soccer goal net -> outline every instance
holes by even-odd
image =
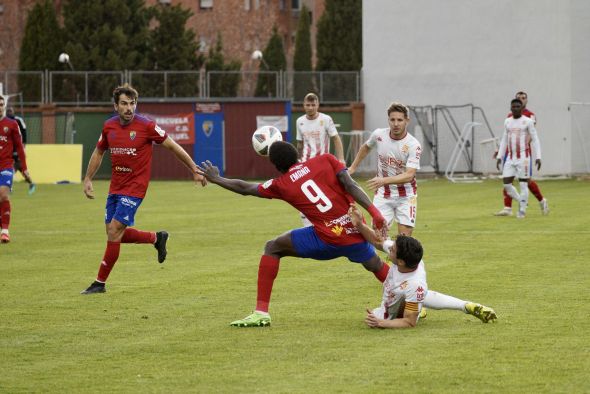
[[[587,174],[590,173],[590,102],[571,102],[568,106],[571,118],[572,136],[571,134],[572,146],[571,156],[572,164],[572,173],[582,174],[581,173]]]

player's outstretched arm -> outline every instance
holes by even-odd
[[[258,190],[258,184],[248,182],[238,179],[229,179],[220,176],[219,169],[208,160],[206,162],[202,162],[200,167],[197,164],[197,169],[199,174],[204,176],[209,182],[216,184],[226,189],[241,195],[250,195],[259,197]]]
[[[105,152],[97,148],[95,148],[93,152],[89,161],[85,177],[84,178],[84,193],[88,199],[94,199],[94,193],[93,189],[92,180],[94,176],[98,170],[101,164]]]
[[[405,171],[401,174],[393,176],[387,177],[381,177],[377,176],[367,181],[367,186],[370,190],[375,191],[381,187],[386,185],[393,184],[402,184],[410,182],[414,179],[417,171],[416,169],[411,167],[407,167]]]
[[[371,310],[367,309],[367,315],[365,319],[365,323],[372,328],[412,328],[416,326],[418,318],[418,312],[409,312],[405,310],[402,318],[398,318],[390,320],[381,319],[374,315]]]
[[[373,229],[367,225],[364,221],[363,215],[354,202],[350,204],[349,213],[348,211],[352,223],[366,240],[377,248],[383,251],[383,238]]]
[[[173,152],[176,157],[190,170],[193,175],[194,183],[199,183],[203,186],[206,186],[207,182],[205,177],[198,173],[197,166],[192,159],[188,153],[177,143],[169,137],[161,144],[166,148]]]
[[[350,175],[345,169],[337,174],[338,179],[345,189],[354,199],[358,203],[369,212],[373,220],[373,224],[376,229],[383,231],[384,235],[387,230],[385,220],[379,210],[374,206],[366,193]]]

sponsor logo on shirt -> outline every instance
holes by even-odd
[[[119,172],[128,173],[132,172],[132,169],[127,167],[121,166],[115,166],[114,168],[115,172]]]
[[[416,291],[417,301],[419,302],[423,301],[425,296],[424,292],[424,288],[421,286],[419,286]]]
[[[391,166],[395,168],[403,168],[404,164],[403,160],[399,160],[394,157],[390,156],[383,156],[379,155],[378,158],[382,165],[387,166]]]
[[[342,226],[338,225],[337,225],[333,227],[332,226],[331,231],[338,236],[340,236],[344,229]]]
[[[130,131],[129,134],[130,139],[133,141],[136,137],[137,134],[136,131]]]
[[[111,155],[124,155],[137,156],[136,149],[137,148],[128,148],[116,147],[113,147],[109,148],[110,152]]]
[[[347,226],[347,225],[352,223],[350,217],[347,212],[346,214],[338,218],[334,219],[330,221],[324,221],[325,226],[330,228],[331,231],[339,237],[343,232],[346,234],[355,234],[359,232],[355,227]]]
[[[0,135],[0,141],[7,142],[8,142],[8,138],[9,137],[5,136]]]

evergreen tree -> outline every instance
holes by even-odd
[[[195,39],[196,35],[194,31],[186,28],[186,23],[193,13],[188,9],[183,9],[181,5],[165,6],[160,6],[153,7],[153,14],[158,23],[157,27],[151,32],[151,41],[154,49],[150,54],[150,62],[157,70],[199,70],[204,61],[204,57],[198,53],[199,47]],[[167,97],[184,97],[197,96],[199,92],[199,77],[195,74],[171,74],[168,78],[168,84],[166,93]],[[164,97],[164,89],[160,89],[159,95]],[[162,88],[164,82],[161,78],[160,83]]]
[[[173,6],[156,6],[154,15],[158,22],[158,26],[152,31],[152,36],[153,50],[152,55],[154,64],[156,69],[167,70],[198,70],[201,66],[203,62],[203,58],[198,53],[199,46],[195,40],[196,35],[194,31],[190,29],[186,29],[186,23],[193,13],[188,9],[183,9],[180,4]]]
[[[362,0],[326,0],[325,7],[325,11],[318,22],[317,31],[317,65],[316,69],[319,71],[347,71],[360,70],[362,66]]]
[[[152,68],[148,55],[151,49],[150,36],[148,27],[152,13],[144,4],[144,0],[112,0],[106,1],[84,0],[68,0],[64,5],[63,11],[64,21],[64,30],[66,39],[65,50],[70,56],[70,61],[77,70],[106,70],[117,71],[127,69],[138,70]],[[120,84],[119,76],[91,75],[88,85],[89,101],[104,101],[110,99],[113,88]],[[83,77],[76,77],[73,81],[77,97],[84,92],[85,87]],[[66,90],[67,98],[71,99],[71,90]]]
[[[20,70],[24,71],[51,70],[59,70],[61,65],[58,61],[59,54],[63,51],[63,47],[62,32],[58,24],[56,13],[51,1],[45,0],[35,4],[27,16],[23,41],[21,44],[19,63]],[[19,90],[23,92],[23,101],[41,101],[42,90],[40,78],[22,73],[18,78],[19,84]]]
[[[304,4],[301,10],[296,33],[293,66],[294,71],[312,71],[312,51],[311,47],[310,24],[309,10]]]
[[[226,64],[223,52],[222,34],[218,34],[216,45],[210,51],[205,66],[207,72],[213,71],[209,76],[209,97],[236,97],[240,81],[240,76],[241,62],[237,60],[233,60]],[[214,71],[224,71],[226,73],[214,73]]]
[[[263,52],[263,61],[261,61],[261,70],[265,70],[259,73],[255,94],[256,97],[275,97],[277,88],[277,74],[272,71],[282,71],[286,70],[286,60],[283,43],[276,26],[274,26],[272,34],[266,47]]]
[[[306,94],[310,92],[318,93],[317,90],[314,76],[312,72],[312,55],[310,29],[310,21],[309,10],[304,4],[301,10],[295,38],[295,46],[293,66],[294,71],[292,83],[293,83],[293,97],[295,101],[302,101]]]

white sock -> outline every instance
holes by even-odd
[[[528,187],[528,183],[527,181],[521,182],[523,181],[519,182],[520,188],[520,199],[519,201],[520,211],[524,212],[526,209],[528,202],[529,192]]]
[[[448,295],[446,295],[429,289],[424,301],[423,305],[427,308],[434,309],[446,309],[457,310],[465,312],[465,306],[468,302]]]
[[[520,201],[520,196],[517,191],[512,184],[504,184],[504,188],[509,196],[510,196],[513,200]]]

